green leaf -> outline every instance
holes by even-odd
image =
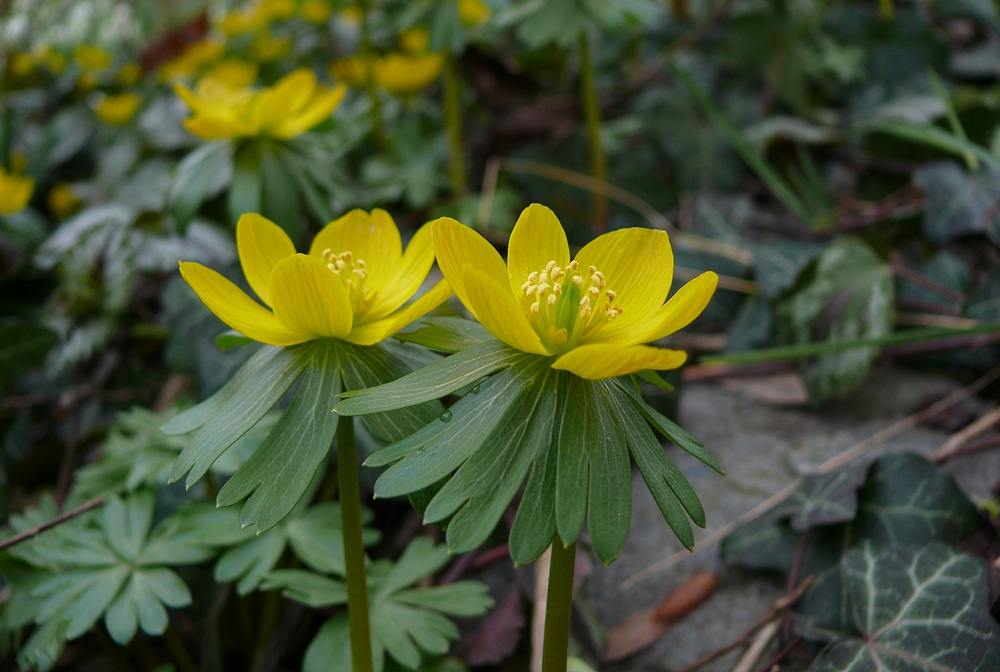
[[[958,487],[951,475],[928,462],[925,458],[911,453],[899,453],[882,456],[873,464],[866,483],[859,492],[858,514],[854,526],[854,533],[879,548],[894,545],[919,545],[936,540],[955,543],[965,538],[976,529],[978,517],[975,507]]]
[[[828,525],[855,519],[858,507],[858,490],[866,481],[869,464],[862,462],[857,462],[826,474],[812,475],[806,476],[802,485],[774,510],[777,516],[790,519],[791,526],[798,532],[802,532],[809,528],[821,525]]]
[[[986,149],[970,141],[961,139],[939,127],[929,124],[924,125],[896,119],[884,118],[865,124],[860,130],[867,132],[877,132],[882,133],[944,151],[955,155],[963,159],[970,155],[993,167],[1000,167],[1000,161]]]
[[[284,158],[284,151],[281,145],[268,142],[262,147],[260,161],[261,208],[258,212],[283,228],[295,243],[300,244],[303,236],[303,224],[298,185]]]
[[[170,189],[168,200],[172,211],[182,229],[190,222],[206,199],[222,191],[233,180],[233,150],[232,143],[228,141],[219,141],[204,144],[189,153],[178,163]]]
[[[634,375],[658,388],[668,391],[674,391],[675,387],[662,378],[657,372],[650,369],[646,369],[638,372]]]
[[[261,155],[261,147],[257,141],[249,141],[236,150],[234,157],[231,181],[228,202],[228,208],[231,225],[235,226],[242,214],[250,212],[259,213],[261,209],[262,194]]]
[[[298,377],[307,363],[311,344],[287,348],[265,346],[252,356],[224,387],[207,400],[164,424],[163,431],[168,434],[184,433],[198,429],[191,443],[180,455],[170,476],[170,483],[175,482],[187,473],[186,487],[190,487],[203,476],[224,451],[248,431],[274,406]]]
[[[253,340],[233,330],[228,330],[215,337],[215,344],[220,350],[225,351],[235,347],[240,347],[252,344]]]
[[[240,521],[244,526],[255,525],[258,533],[268,530],[288,514],[300,499],[330,450],[336,431],[338,416],[331,412],[341,388],[340,367],[344,364],[339,357],[338,346],[335,342],[315,341],[303,353],[305,372],[293,399],[265,441],[219,492],[217,502],[219,506],[230,506],[250,496],[240,513]]]
[[[770,300],[776,299],[788,289],[794,285],[802,271],[820,254],[824,247],[820,244],[785,239],[758,244],[754,248],[754,275],[760,295]]]
[[[451,356],[390,383],[378,387],[346,392],[341,395],[344,399],[336,407],[336,412],[341,415],[361,415],[398,409],[441,398],[490,374],[509,367],[514,363],[538,356],[524,353],[494,340]]]
[[[494,604],[485,585],[474,581],[462,581],[443,586],[413,587],[446,565],[451,557],[446,547],[436,546],[428,537],[418,537],[410,543],[397,562],[381,560],[371,566],[368,573],[373,655],[376,671],[383,668],[387,654],[397,663],[411,669],[417,669],[428,655],[443,655],[459,635],[458,629],[446,616],[473,617],[481,615]],[[267,589],[282,589],[289,598],[314,607],[342,604],[346,601],[346,590],[340,582],[299,570],[278,570],[270,574],[264,584]],[[350,670],[350,640],[346,613],[326,621],[310,644],[304,658],[303,669],[309,672]]]
[[[626,393],[636,407],[651,425],[672,442],[686,452],[711,468],[721,475],[726,474],[719,464],[705,451],[703,444],[691,434],[645,402],[635,389],[623,381],[617,380],[612,383]]]
[[[0,395],[4,394],[9,386],[27,371],[44,363],[46,355],[58,341],[57,335],[45,327],[28,322],[19,321],[7,321],[0,323]]]
[[[619,388],[612,383],[606,385],[607,402],[620,424],[633,460],[670,528],[686,548],[693,548],[694,536],[684,510],[703,528],[705,524],[705,512],[697,496],[686,479],[667,454],[629,398],[623,398]]]
[[[992,670],[1000,658],[1000,627],[987,610],[986,597],[989,591],[986,568],[981,560],[952,550],[945,545],[936,543],[916,550],[896,548],[878,552],[869,545],[845,554],[840,566],[845,579],[852,623],[861,636],[840,638],[823,650],[810,669],[816,672],[860,672],[870,670],[922,670],[938,672],[967,672]]]
[[[994,206],[1000,197],[1000,166],[985,163],[976,170],[967,172],[953,161],[940,161],[922,167],[913,174],[913,183],[921,188],[926,198],[923,227],[924,233],[929,240],[938,243],[943,243],[967,234],[983,234],[995,244],[1000,244],[1000,215]]]
[[[820,340],[831,342],[863,338],[877,338],[887,336],[892,328],[893,285],[891,269],[865,243],[851,239],[840,239],[830,244],[818,258],[813,275],[807,285],[778,304],[777,312],[791,339],[799,343],[808,343]],[[867,374],[879,351],[878,347],[864,347],[824,356],[804,366],[803,377],[812,395],[820,399],[841,396],[857,387]]]
[[[414,368],[397,355],[398,347],[394,349],[380,345],[364,347],[341,343],[340,347],[344,353],[341,358],[345,390],[354,390],[376,387],[386,382],[395,380],[412,372]],[[402,440],[424,426],[444,411],[444,407],[436,399],[424,403],[384,412],[365,414],[361,419],[369,431],[377,440],[387,443]]]
[[[425,325],[415,330],[400,332],[394,335],[395,339],[401,342],[413,343],[434,350],[450,353],[455,353],[470,349],[488,341],[494,340],[493,336],[477,322],[456,317],[435,317],[422,319],[421,325]]]

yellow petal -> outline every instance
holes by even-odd
[[[425,224],[413,235],[404,252],[395,277],[378,295],[376,300],[366,314],[366,320],[373,321],[384,317],[404,304],[417,292],[427,276],[434,261],[432,234],[433,227],[429,224]]]
[[[405,308],[379,320],[354,327],[345,340],[360,345],[371,345],[381,341],[438,307],[452,295],[452,289],[446,280],[441,280],[424,295]]]
[[[237,286],[215,271],[197,263],[191,262],[180,262],[180,272],[185,280],[203,302],[217,317],[234,330],[256,341],[272,345],[285,346],[301,343],[311,339],[310,335],[289,329],[277,320],[275,315],[254,301]]]
[[[472,229],[451,218],[444,217],[432,222],[434,251],[441,271],[453,288],[460,301],[478,319],[478,314],[468,298],[463,277],[464,267],[468,265],[484,273],[496,283],[505,288],[509,286],[507,268],[500,256],[490,243]]]
[[[569,248],[565,231],[555,214],[548,208],[539,204],[532,204],[523,210],[516,223],[510,237],[508,249],[508,271],[511,288],[516,297],[522,293],[521,287],[530,273],[543,270],[550,260],[554,260],[558,266],[565,268],[570,260]]]
[[[285,119],[296,113],[305,106],[312,96],[316,85],[316,76],[312,71],[306,68],[301,68],[285,76],[272,87],[263,90],[259,94],[254,112],[259,127],[262,131],[267,132],[280,127]]]
[[[304,109],[300,111],[297,115],[291,116],[282,123],[274,133],[276,137],[288,139],[297,136],[309,130],[329,117],[344,99],[347,89],[345,85],[341,84],[330,90],[324,90],[317,93]]]
[[[568,371],[582,378],[594,380],[625,375],[646,369],[662,370],[678,368],[687,360],[687,354],[683,351],[670,350],[641,345],[622,346],[609,343],[599,343],[581,345],[566,352],[552,364],[552,368]]]
[[[328,249],[337,254],[350,251],[355,261],[364,260],[368,274],[365,287],[380,292],[389,285],[398,272],[402,254],[402,245],[399,231],[390,215],[385,210],[375,209],[370,214],[356,208],[323,228],[314,239],[310,249],[310,256],[322,259],[324,250]]]
[[[203,106],[200,98],[188,87],[181,83],[177,83],[172,87],[175,93],[186,105],[192,112],[197,112],[201,110]]]
[[[297,253],[278,262],[271,273],[270,292],[274,314],[282,324],[294,332],[311,334],[313,338],[333,337],[342,338],[348,335],[352,327],[353,315],[347,292],[339,278],[318,259]]]
[[[185,119],[182,124],[188,132],[197,137],[207,140],[215,140],[249,136],[255,133],[253,128],[233,115],[200,115]]]
[[[550,355],[531,326],[525,313],[505,284],[501,284],[482,271],[467,265],[464,270],[463,277],[470,306],[483,326],[498,339],[517,349],[534,354]]]
[[[636,330],[634,342],[639,343],[655,341],[684,328],[702,313],[712,297],[718,285],[718,274],[709,271],[701,274],[684,285],[655,314],[646,325]]]
[[[246,278],[251,287],[265,304],[271,305],[269,286],[272,270],[279,261],[295,254],[294,244],[281,228],[267,219],[256,213],[245,213],[239,218],[236,235],[240,261]]]
[[[673,258],[668,236],[664,231],[641,228],[629,228],[611,232],[600,236],[580,250],[576,258],[583,270],[593,265],[604,274],[607,288],[618,294],[614,306],[623,308],[624,312],[600,330],[587,342],[599,342],[615,340],[627,334],[638,325],[644,324],[665,301],[669,292],[673,273]]]

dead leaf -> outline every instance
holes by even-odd
[[[601,656],[602,661],[615,661],[620,660],[650,645],[686,616],[708,599],[717,586],[718,578],[714,572],[701,572],[693,576],[673,592],[658,606],[641,610],[608,632],[607,644]]]

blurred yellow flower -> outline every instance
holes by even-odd
[[[94,107],[95,114],[100,121],[111,126],[123,126],[129,123],[135,115],[142,103],[142,97],[135,93],[124,93],[116,95],[107,95],[100,98]]]
[[[410,53],[421,53],[427,51],[429,40],[429,31],[426,26],[420,25],[404,30],[399,37],[399,42],[403,51]]]
[[[16,52],[10,55],[9,65],[11,72],[18,77],[25,77],[29,75],[34,71],[36,63],[32,55],[25,52]]]
[[[159,73],[161,80],[165,82],[170,82],[180,78],[188,78],[194,76],[199,70],[216,61],[222,56],[226,46],[221,42],[215,39],[209,38],[188,46],[179,57],[168,62],[161,66]]]
[[[67,59],[65,55],[50,46],[45,45],[41,45],[35,49],[35,56],[36,60],[52,73],[57,75],[62,73],[67,68]]]
[[[96,86],[98,82],[98,73],[94,71],[88,70],[81,73],[77,79],[76,86],[79,90],[84,92],[93,90]]]
[[[365,63],[360,56],[355,55],[334,60],[330,63],[327,70],[330,77],[336,81],[341,81],[355,88],[364,88],[366,85]]]
[[[403,307],[420,288],[434,261],[430,225],[419,229],[403,252],[399,231],[387,211],[376,209],[369,213],[357,209],[327,225],[314,239],[308,255],[296,253],[293,243],[281,228],[256,213],[243,214],[237,225],[238,254],[247,282],[267,308],[259,304],[224,276],[195,262],[180,262],[180,273],[204,304],[229,327],[256,341],[277,346],[289,346],[321,338],[338,338],[360,345],[376,344],[443,303],[453,293],[444,279],[410,305]]]
[[[443,66],[443,55],[434,53],[415,54],[392,52],[380,58],[374,60],[372,65],[375,79],[379,86],[393,93],[400,94],[408,94],[424,89],[436,80],[440,74]]]
[[[257,30],[263,26],[261,18],[257,12],[245,10],[237,10],[228,13],[218,22],[218,28],[228,36],[233,37],[239,36]]]
[[[67,217],[78,211],[83,204],[83,202],[74,191],[70,184],[63,182],[58,182],[50,191],[47,198],[48,207],[51,213],[60,219]]]
[[[252,57],[258,61],[263,63],[267,63],[279,60],[285,56],[290,52],[292,44],[292,39],[286,36],[280,37],[274,36],[268,31],[264,31],[255,36],[250,48]]]
[[[286,75],[273,86],[259,90],[231,87],[220,81],[208,78],[200,80],[195,93],[183,84],[175,84],[174,91],[187,104],[193,115],[184,121],[185,128],[194,135],[209,140],[228,138],[263,136],[286,139],[302,134],[326,119],[342,101],[347,89],[342,85],[332,88],[317,85],[315,74],[311,70],[303,68]]]
[[[213,79],[223,83],[233,88],[241,88],[249,86],[255,82],[258,74],[258,65],[238,59],[226,59],[213,66],[205,73],[204,78]]]
[[[481,0],[458,0],[458,8],[460,20],[465,27],[476,27],[486,22],[492,15],[491,9]]]
[[[330,17],[333,11],[331,5],[327,2],[323,0],[304,0],[299,8],[299,15],[304,19],[312,23],[319,25],[325,23]]]
[[[294,0],[262,0],[256,10],[266,24],[273,21],[286,20],[292,17],[295,13],[296,9]]]
[[[338,17],[340,21],[350,26],[357,26],[360,24],[363,17],[361,10],[355,6],[349,6],[340,10]]]
[[[668,236],[664,231],[640,228],[621,229],[600,236],[583,247],[572,260],[564,228],[551,210],[535,203],[523,211],[510,235],[506,265],[491,244],[470,228],[448,217],[432,222],[434,246],[440,268],[462,303],[494,337],[519,350],[545,356],[557,356],[551,366],[593,380],[624,375],[647,369],[665,370],[679,367],[686,359],[685,352],[646,346],[688,325],[704,310],[718,285],[718,276],[709,270],[687,283],[667,301],[673,277],[673,257]]]
[[[29,176],[22,176],[15,174],[10,174],[0,165],[0,215],[8,215],[15,214],[24,209],[31,198],[34,188],[34,179]]]
[[[139,81],[143,73],[143,68],[139,63],[131,62],[122,66],[117,73],[117,78],[118,82],[124,85],[129,86],[133,85]]]
[[[79,44],[75,49],[73,53],[73,57],[77,64],[86,70],[99,71],[106,69],[112,62],[112,56],[108,52],[101,48],[96,46],[84,44]]]

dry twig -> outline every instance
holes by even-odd
[[[32,539],[47,530],[66,522],[103,504],[104,500],[99,497],[69,511],[61,514],[49,521],[0,542],[0,552],[19,543]]]

